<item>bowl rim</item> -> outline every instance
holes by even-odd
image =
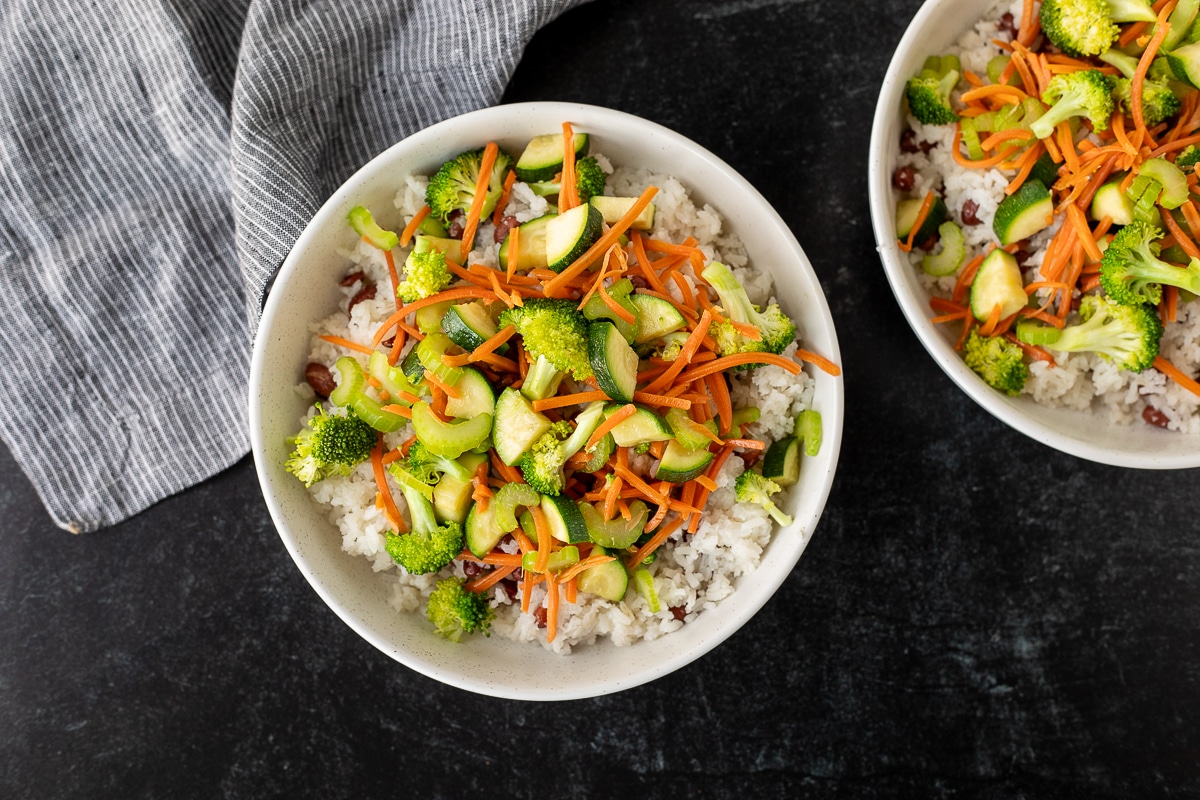
[[[726,624],[707,633],[693,647],[665,656],[656,667],[631,676],[616,675],[582,686],[542,686],[510,685],[498,688],[495,683],[448,670],[401,649],[367,625],[311,568],[289,528],[286,514],[272,486],[273,465],[266,459],[265,433],[259,403],[272,320],[279,313],[280,290],[300,267],[305,250],[321,237],[330,216],[364,180],[385,165],[399,160],[419,142],[435,140],[450,130],[469,125],[487,132],[490,120],[537,110],[582,123],[601,117],[619,121],[633,132],[650,129],[673,146],[686,148],[749,197],[781,238],[781,244],[796,256],[797,266],[816,290],[808,300],[821,310],[822,318],[815,326],[828,341],[821,344],[829,358],[840,364],[841,356],[831,314],[813,267],[779,214],[745,178],[715,155],[693,141],[661,125],[621,111],[576,103],[535,102],[500,105],[471,112],[434,124],[395,143],[360,168],[329,197],[302,232],[279,270],[272,293],[267,297],[253,350],[249,395],[252,448],[260,485],[275,527],[297,567],[329,608],[371,645],[418,673],[458,688],[490,696],[539,701],[588,698],[619,691],[656,679],[697,660],[738,631],[775,594],[808,546],[829,497],[840,450],[844,412],[844,387],[841,378],[825,384],[826,400],[822,455],[825,472],[820,478],[820,495],[811,499],[811,526],[799,544],[781,552],[789,557],[778,564],[782,574],[774,586],[751,589],[755,585],[737,578],[738,591],[701,615],[701,620],[728,604],[734,611]],[[767,553],[786,529],[775,528]],[[518,646],[543,648],[534,642],[517,642]],[[613,646],[606,642],[590,646]],[[565,658],[549,652],[548,657]]]
[[[971,19],[979,20],[991,1],[965,5],[958,0],[926,0],[908,25],[887,68],[875,108],[869,146],[868,171],[868,198],[876,245],[887,280],[907,322],[927,352],[947,376],[979,406],[1011,428],[1058,451],[1101,464],[1140,469],[1184,469],[1200,467],[1200,436],[1145,427],[1147,436],[1161,439],[1164,446],[1181,437],[1196,439],[1197,445],[1191,452],[1150,447],[1140,452],[1070,434],[1062,423],[1086,418],[1088,412],[1042,406],[1027,395],[1011,398],[990,387],[962,361],[945,336],[932,324],[928,298],[905,254],[899,250],[894,227],[890,152],[895,145],[891,140],[898,131],[895,124],[900,117],[903,88],[917,58],[922,60],[928,51],[956,40],[967,28],[956,30],[948,40],[938,40],[948,30],[944,19],[961,19],[965,6],[980,7]],[[1090,412],[1093,421],[1110,429],[1102,413]]]

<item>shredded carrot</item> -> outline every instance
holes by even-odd
[[[594,448],[599,441],[608,433],[612,431],[616,426],[637,412],[637,408],[634,404],[630,403],[615,412],[599,425],[589,438],[585,446],[586,449]]]
[[[474,196],[465,220],[459,261],[465,262],[473,246],[476,231],[488,192],[488,185],[499,150],[495,142],[488,142],[484,149],[479,175],[476,182]]]
[[[429,214],[432,211],[428,205],[423,205],[413,217],[409,221],[403,230],[399,238],[400,246],[407,247],[410,243],[418,228],[421,223]]]
[[[663,406],[687,410],[691,407],[692,403],[690,400],[677,397],[673,397],[659,394],[654,394],[642,391],[635,391],[633,394],[633,399],[638,402],[649,405]]]
[[[664,295],[669,293],[656,272],[652,266],[644,246],[642,235],[636,231],[631,234],[631,242],[634,250],[634,254],[638,267],[647,281],[654,290]]]
[[[1171,213],[1167,212],[1161,215],[1164,226],[1171,235],[1175,238],[1176,242],[1185,252],[1191,258],[1200,258],[1200,247],[1181,229]]]
[[[718,487],[715,481],[706,475],[701,475],[696,477],[694,481],[710,492],[715,491]]]
[[[402,303],[398,295],[399,285],[400,282],[395,262],[394,256],[391,250],[386,250],[384,253],[385,261],[387,265],[393,298],[398,309]]]
[[[493,494],[487,482],[488,470],[488,465],[486,461],[482,461],[478,466],[472,477],[473,490],[472,491],[472,498],[476,503],[481,514],[486,512],[491,498]]]
[[[399,404],[386,404],[381,406],[381,410],[401,416],[411,420],[412,413],[410,408]]]
[[[655,503],[661,503],[664,499],[663,495],[658,492],[627,466],[622,464],[619,461],[613,465],[613,472],[638,491],[648,500]]]
[[[494,225],[499,226],[504,215],[503,213],[507,206],[516,177],[515,173],[511,168],[507,173],[504,180],[501,193],[496,204],[492,219]],[[510,233],[519,230],[515,226]]]
[[[564,121],[562,125],[563,147],[563,164],[558,204],[560,213],[581,205],[576,184],[574,133],[570,122]]]
[[[641,214],[658,191],[658,187],[648,186],[626,213],[615,223],[583,254],[561,272],[544,283],[544,290],[547,297],[556,297],[564,289],[568,282],[579,275],[585,270],[628,230],[631,225]]]
[[[557,621],[560,601],[559,588],[558,582],[554,579],[547,577],[546,622],[547,642],[554,642],[557,632]]]
[[[765,443],[759,440],[751,439],[728,439],[724,443],[744,449],[757,450],[761,450],[765,449]]]
[[[548,561],[552,548],[552,535],[550,531],[549,523],[540,507],[535,506],[528,508],[533,518],[537,535],[537,555],[534,572],[545,573],[547,569]]]
[[[341,337],[329,335],[321,335],[319,338],[330,343],[358,352],[370,355],[374,351],[373,348],[352,341]]]
[[[801,360],[812,364],[828,374],[836,377],[841,375],[840,367],[824,357],[810,351],[798,348],[795,353],[796,357]]]
[[[518,226],[511,229],[509,235],[509,243],[507,252],[506,275],[506,280],[510,283],[513,281],[519,261],[520,235],[520,228]]]
[[[718,358],[682,373],[679,378],[679,382],[684,383],[698,379],[707,375],[723,371],[728,368],[745,364],[770,364],[782,367],[793,375],[798,374],[801,370],[801,365],[786,357],[766,352],[756,351],[739,353]],[[824,359],[814,354],[809,353],[813,358],[813,363],[820,366],[820,361],[833,367],[835,375],[840,373],[836,366]],[[798,350],[797,356],[801,355]]]
[[[445,393],[449,398],[460,399],[462,396],[461,392],[455,387],[442,381],[436,374],[427,369],[424,374],[424,378],[432,387]]]
[[[388,332],[410,314],[424,307],[446,301],[459,300],[471,298],[497,301],[498,297],[492,291],[479,287],[453,287],[428,297],[406,304],[386,319],[377,330],[374,336],[373,344],[377,346],[386,336]]]
[[[933,207],[936,196],[932,189],[925,196],[906,240],[901,242],[899,246],[900,250],[907,253],[912,249],[916,235],[919,230],[923,225]]]
[[[501,566],[491,570],[466,583],[464,588],[472,592],[481,592],[486,590],[510,575],[519,567],[519,563],[514,565]]]
[[[645,391],[653,393],[671,386],[687,364],[691,362],[693,356],[698,349],[712,322],[712,313],[705,309],[695,328],[684,343],[679,354],[667,369],[657,378],[645,387]]]
[[[508,483],[525,483],[524,478],[519,470],[504,463],[492,449],[489,454],[492,466],[501,477]]]
[[[1200,395],[1200,383],[1188,376],[1160,355],[1155,358],[1153,365],[1156,369],[1163,373],[1182,386],[1197,395]]]
[[[1083,212],[1078,205],[1072,204],[1067,207],[1067,217],[1076,230],[1076,235],[1082,244],[1088,256],[1094,261],[1100,261],[1103,257],[1090,229]]]
[[[626,562],[628,567],[633,568],[661,546],[672,534],[676,532],[683,523],[683,519],[679,516],[668,522],[663,523],[649,540]]]
[[[372,451],[371,458],[373,472],[377,487],[383,502],[385,515],[391,525],[395,528],[398,533],[405,533],[409,530],[396,505],[386,478],[386,473],[382,461],[383,440],[381,435],[376,446]]]
[[[1146,128],[1142,106],[1142,102],[1144,82],[1149,69],[1158,51],[1170,28],[1167,19],[1177,3],[1172,0],[1163,5],[1157,16],[1154,33],[1141,56],[1133,76],[1130,81],[1130,105],[1136,130],[1144,132]]]
[[[608,488],[603,495],[603,503],[602,514],[603,518],[606,522],[613,519],[617,501],[620,497],[624,482],[622,476],[614,476],[608,484]],[[618,453],[624,450],[624,448],[619,448]]]
[[[559,395],[543,399],[531,401],[535,411],[541,411],[609,399],[607,394],[602,391],[595,391],[577,392],[563,395]]]

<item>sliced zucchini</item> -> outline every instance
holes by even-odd
[[[611,432],[616,446],[629,447],[644,443],[659,441],[666,441],[674,437],[670,427],[664,418],[650,409],[639,406],[634,414],[616,425]],[[614,405],[606,409],[606,417],[617,410],[622,406]]]
[[[714,440],[706,434],[707,429],[690,418],[687,413],[677,408],[669,408],[665,414],[665,418],[672,431],[675,441],[686,450],[706,449]]]
[[[523,271],[547,267],[546,254],[546,227],[549,221],[558,215],[553,213],[542,216],[519,225],[518,250],[516,269]],[[501,269],[507,269],[508,261],[508,251],[512,237],[511,229],[498,251],[498,261]]]
[[[540,507],[547,520],[551,534],[557,539],[569,544],[576,544],[589,541],[588,529],[581,512],[575,501],[564,495],[551,496],[543,495],[540,502]]]
[[[897,204],[896,213],[896,232],[898,239],[907,240],[923,203],[923,199],[912,198],[900,200]],[[948,213],[944,201],[936,195],[932,206],[924,222],[914,238],[915,242],[922,243],[936,235],[938,227],[946,220]]]
[[[970,297],[970,306],[973,314],[981,323],[989,318],[995,306],[1000,305],[1000,318],[1005,319],[1027,305],[1028,297],[1025,291],[1021,271],[1015,257],[998,247],[990,253],[981,263],[971,286]]]
[[[954,274],[966,260],[966,252],[965,239],[961,228],[954,221],[946,220],[938,229],[942,250],[936,254],[928,254],[922,257],[922,268],[925,273],[934,276],[940,277]]]
[[[1146,176],[1158,182],[1162,187],[1161,193],[1157,199],[1158,204],[1167,209],[1174,209],[1180,207],[1189,198],[1189,188],[1186,174],[1174,164],[1161,157],[1157,157],[1144,160],[1139,168],[1139,175]]]
[[[442,522],[450,521],[463,524],[472,506],[473,485],[470,479],[464,481],[444,473],[438,483],[434,486],[432,500],[436,518]],[[487,461],[486,455],[467,452],[459,457],[458,461],[473,474],[480,464]]]
[[[1133,202],[1120,187],[1120,179],[1103,184],[1094,194],[1090,207],[1090,215],[1094,221],[1099,221],[1106,216],[1110,217],[1114,225],[1123,226],[1133,221]]]
[[[562,170],[564,159],[564,138],[561,133],[538,135],[529,142],[514,166],[517,179],[526,182],[538,182],[552,180]],[[586,156],[590,146],[590,136],[586,133],[575,133],[573,139],[576,160]]]
[[[649,510],[645,503],[639,500],[635,500],[629,504],[631,516],[628,521],[619,515],[606,522],[602,513],[594,506],[583,501],[576,503],[587,526],[589,539],[595,544],[606,548],[625,549],[634,544],[641,535],[649,515]]]
[[[548,555],[545,572],[557,572],[578,563],[580,558],[578,546],[568,545],[552,552]],[[523,569],[532,572],[539,572],[536,568],[538,553],[533,550],[522,555],[521,564]]]
[[[1035,163],[1028,177],[1032,179],[1041,181],[1047,187],[1051,187],[1059,180],[1059,166],[1048,153],[1043,153]]]
[[[527,484],[513,483],[506,484],[498,490],[485,510],[481,511],[478,504],[472,506],[466,517],[464,532],[467,546],[474,555],[481,558],[493,549],[507,533],[516,529],[518,522],[514,512],[518,506],[530,507],[539,505],[541,496]]]
[[[700,475],[714,459],[714,454],[707,449],[688,449],[673,439],[668,442],[655,474],[655,479],[668,481],[674,483],[682,483],[693,479]]]
[[[470,367],[463,367],[461,379],[453,386],[460,396],[456,398],[447,396],[445,409],[446,415],[456,418],[470,418],[480,414],[492,414],[496,398],[490,383],[478,370]]]
[[[1008,245],[1028,238],[1052,224],[1054,207],[1052,196],[1043,183],[1037,180],[1027,180],[1018,190],[1001,201],[996,211],[993,221],[993,229],[1001,245]]]
[[[612,434],[608,433],[590,450],[582,450],[588,457],[587,461],[578,467],[576,471],[580,472],[593,473],[601,469],[608,461],[615,450],[616,445]]]
[[[461,251],[462,241],[458,239],[419,234],[414,237],[413,254],[435,251],[454,256],[451,260],[457,261]]]
[[[453,301],[442,301],[437,303],[419,308],[415,313],[415,319],[418,329],[424,334],[430,333],[442,330],[442,318],[453,303]]]
[[[774,442],[767,450],[763,458],[762,475],[783,487],[794,485],[799,479],[800,466],[801,444],[800,440],[794,437],[788,437]]]
[[[591,204],[582,204],[550,219],[546,224],[545,239],[547,268],[555,272],[560,272],[566,268],[591,247],[600,236],[603,222],[600,212]]]
[[[544,434],[550,429],[552,423],[548,418],[533,409],[531,402],[515,389],[507,387],[501,393],[495,404],[494,423],[492,432],[493,446],[501,460],[508,466],[515,465],[522,455]]]
[[[488,414],[481,414],[468,420],[449,422],[443,422],[436,417],[428,404],[422,401],[412,405],[412,424],[417,437],[430,452],[449,458],[456,458],[482,444],[491,432],[492,426],[492,416]]]
[[[614,324],[627,342],[634,342],[637,330],[638,309],[631,300],[632,282],[627,278],[622,278],[607,288],[608,297],[628,313],[634,319],[632,323],[614,311],[598,292],[593,293],[581,309],[584,317],[590,321],[607,320]]]
[[[498,331],[495,319],[481,300],[467,303],[451,305],[445,312],[440,325],[442,331],[457,345],[468,351],[473,351]]]
[[[615,559],[589,568],[580,573],[577,579],[577,587],[579,591],[594,595],[613,602],[618,602],[623,599],[627,590],[629,581],[628,573],[620,559]]]
[[[424,380],[425,368],[418,357],[417,348],[413,347],[401,362],[401,369],[410,382],[414,385],[418,385]]]
[[[648,610],[652,613],[658,613],[661,609],[661,604],[654,583],[654,577],[646,567],[640,566],[634,570],[633,577],[634,584],[637,591],[647,603]]]
[[[615,325],[608,321],[590,322],[588,333],[588,349],[589,357],[599,388],[612,399],[621,403],[632,402],[636,385],[639,360],[637,355]]]
[[[589,202],[601,212],[604,222],[610,225],[614,224],[630,211],[639,198],[635,197],[618,197],[597,195],[590,198]],[[646,207],[632,223],[629,228],[636,230],[651,230],[653,226],[655,211],[654,203],[649,203]]]
[[[640,344],[654,341],[685,326],[686,320],[680,311],[670,302],[661,298],[635,293],[628,298],[637,310],[637,321],[634,342]]]
[[[1167,63],[1177,79],[1186,83],[1194,88],[1200,88],[1200,42],[1194,42],[1177,48],[1166,54]]]

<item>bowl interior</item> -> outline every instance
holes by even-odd
[[[899,44],[888,69],[878,101],[871,138],[868,170],[871,216],[879,253],[888,279],[907,320],[934,360],[961,389],[990,413],[1013,428],[1053,448],[1089,460],[1117,466],[1158,469],[1200,467],[1200,436],[1175,433],[1136,423],[1130,426],[1108,424],[1104,416],[1039,405],[1027,396],[1011,398],[987,386],[963,361],[953,348],[958,333],[954,326],[932,324],[928,295],[905,254],[898,250],[893,211],[898,197],[890,179],[899,154],[899,139],[905,125],[901,101],[906,79],[917,72],[927,56],[941,52],[980,19],[991,2],[951,0],[928,0],[920,9]]]
[[[779,301],[796,316],[804,345],[839,361],[840,355],[830,314],[812,268],[786,225],[751,186],[714,155],[663,127],[619,112],[575,104],[529,103],[485,109],[440,123],[393,146],[349,179],[315,216],[284,263],[268,299],[254,349],[249,396],[253,450],[261,485],[275,524],[297,565],[326,603],[354,629],[382,651],[423,674],[464,689],[500,697],[546,700],[595,696],[634,686],[683,666],[724,640],[756,612],[790,573],[816,525],[829,492],[840,448],[843,401],[841,380],[817,372],[814,405],[825,421],[824,444],[818,457],[807,460],[786,509],[797,519],[791,528],[777,531],[756,572],[741,579],[735,594],[670,636],[619,648],[604,640],[561,658],[537,644],[474,636],[457,645],[436,637],[422,614],[400,614],[388,607],[389,588],[365,560],[341,552],[339,535],[299,482],[282,470],[289,449],[284,438],[294,434],[306,404],[295,392],[308,353],[308,325],[337,308],[336,282],[346,260],[336,252],[354,242],[345,220],[348,209],[361,202],[374,210],[385,227],[403,224],[391,202],[406,173],[430,173],[445,159],[491,138],[515,153],[533,135],[559,130],[564,119],[595,137],[595,149],[620,164],[647,165],[678,177],[697,199],[709,202],[725,216],[727,228],[740,234],[755,265],[773,272]]]

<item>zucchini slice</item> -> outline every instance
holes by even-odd
[[[938,254],[928,254],[922,257],[921,265],[924,272],[932,276],[941,277],[954,274],[966,260],[965,238],[961,229],[954,221],[948,220],[939,226],[938,232],[942,248]]]
[[[495,404],[494,421],[492,430],[493,446],[501,460],[507,465],[514,466],[522,455],[544,434],[550,429],[552,423],[548,418],[533,409],[532,403],[517,390],[507,386],[501,393]]]
[[[611,225],[617,222],[632,208],[639,198],[633,197],[626,197],[604,196],[597,195],[590,198],[589,202],[601,212],[604,222]],[[630,228],[634,230],[642,230],[647,231],[653,228],[655,212],[655,207],[653,203],[649,203],[646,207],[632,223]]]
[[[1090,215],[1093,220],[1099,221],[1106,216],[1110,217],[1114,225],[1122,226],[1127,225],[1133,221],[1133,202],[1120,187],[1121,180],[1107,182],[1099,188],[1094,195],[1090,207]]]
[[[1016,192],[1002,200],[997,208],[993,221],[993,229],[1001,245],[1007,245],[1026,239],[1051,225],[1053,221],[1054,206],[1052,196],[1043,183],[1037,180],[1027,180]]]
[[[542,495],[540,507],[546,518],[552,535],[557,539],[568,544],[576,544],[589,541],[588,529],[581,512],[575,501],[564,495],[551,496]]]
[[[472,499],[473,485],[470,479],[463,481],[448,474],[443,474],[433,489],[433,505],[436,518],[441,522],[452,521],[461,524],[467,519],[469,511],[472,507]],[[487,461],[487,455],[472,453],[465,453],[457,460],[473,474],[480,463]]]
[[[673,432],[664,418],[649,408],[639,406],[634,414],[615,426],[611,432],[616,446],[627,447],[655,441],[666,441],[673,438]],[[606,409],[606,416],[618,410],[622,406],[614,405]]]
[[[519,232],[518,254],[516,269],[523,271],[547,267],[546,254],[546,225],[558,214],[552,213],[528,221],[518,226]],[[512,238],[511,229],[498,251],[498,260],[501,270],[507,269],[508,252]]]
[[[600,236],[603,223],[603,219],[599,211],[589,203],[580,205],[554,217],[546,223],[545,240],[547,268],[555,272],[561,272],[592,246]]]
[[[763,458],[762,475],[782,487],[794,485],[799,480],[801,445],[800,439],[793,437],[788,437],[776,441],[768,448]]]
[[[492,414],[496,399],[493,389],[485,377],[476,369],[469,367],[462,367],[462,376],[454,388],[460,394],[458,398],[447,396],[445,414],[455,418],[466,419],[482,414]]]
[[[923,203],[923,198],[901,199],[897,204],[895,221],[897,238],[903,240],[907,239],[919,213],[920,208]],[[914,242],[921,243],[935,236],[938,228],[947,218],[948,212],[944,202],[941,198],[935,195],[932,206],[924,222],[914,238]]]
[[[664,480],[674,483],[682,483],[695,478],[703,472],[714,459],[714,454],[707,449],[699,449],[689,450],[674,439],[667,444],[655,475],[655,480]]]
[[[580,573],[577,579],[577,587],[579,591],[595,595],[613,602],[618,602],[623,599],[627,590],[629,581],[628,573],[620,559],[616,559],[589,568]]]
[[[642,344],[654,341],[669,333],[679,330],[685,326],[686,320],[680,311],[669,301],[653,296],[635,293],[630,295],[629,299],[637,310],[637,322],[634,343]]]
[[[468,303],[452,305],[445,311],[440,324],[441,329],[454,343],[468,351],[473,351],[497,332],[498,328],[491,314],[480,300]]]
[[[1200,42],[1195,42],[1177,48],[1166,54],[1167,63],[1177,79],[1186,83],[1194,88],[1200,88]]]
[[[562,170],[564,158],[564,140],[561,132],[536,136],[529,142],[514,166],[517,179],[526,182],[538,182],[552,180]],[[587,156],[590,145],[590,136],[586,133],[575,133],[573,140],[576,159]]]
[[[971,286],[970,297],[971,310],[976,319],[982,322],[988,319],[996,305],[1000,305],[1000,318],[1004,319],[1025,307],[1029,298],[1025,291],[1021,271],[1015,257],[998,247],[990,253],[981,263]]]
[[[588,529],[589,539],[595,544],[606,548],[625,549],[634,544],[640,536],[649,516],[649,510],[646,504],[638,499],[629,504],[631,517],[628,521],[619,515],[609,521],[605,521],[602,513],[594,506],[581,500],[577,504]]]
[[[622,403],[632,402],[636,385],[639,361],[638,356],[615,325],[608,321],[595,321],[590,323],[588,333],[588,349],[589,357],[599,388],[613,400]]]

